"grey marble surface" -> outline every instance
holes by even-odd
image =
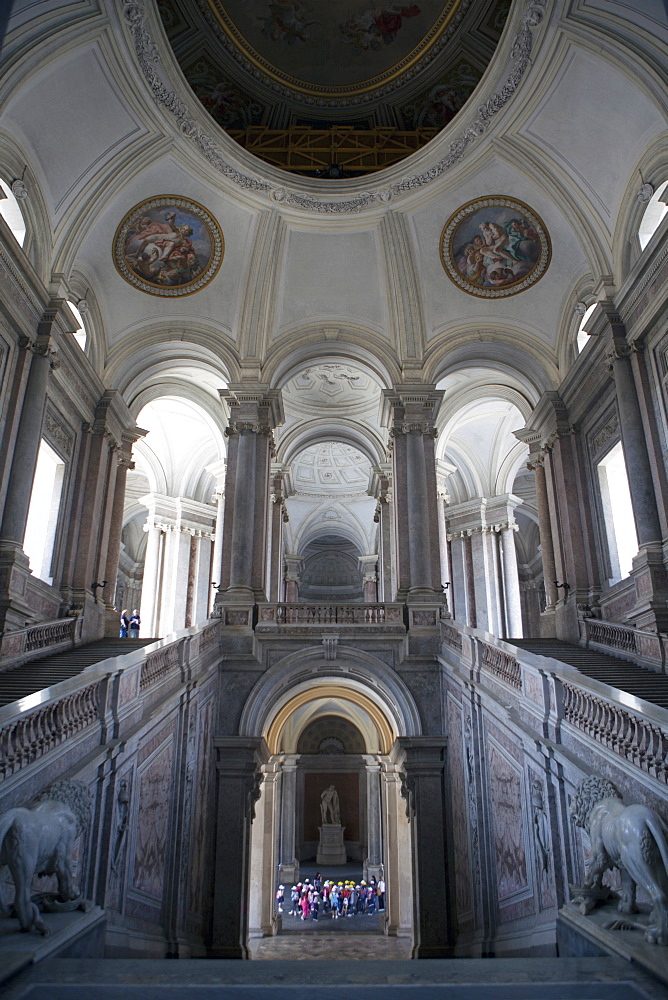
[[[205,960],[175,961],[143,960],[50,960],[19,976],[3,995],[8,1000],[156,1000],[160,998],[186,1000],[209,1000],[214,997],[228,997],[232,1000],[308,1000],[316,989],[319,1000],[338,1000],[349,985],[357,995],[361,988],[368,999],[413,1000],[418,986],[421,1000],[605,1000],[668,1000],[668,991],[649,976],[619,958],[511,959],[392,961],[249,962]]]

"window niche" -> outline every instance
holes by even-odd
[[[40,445],[31,495],[24,542],[24,551],[28,558],[34,575],[50,585],[54,582],[51,570],[66,466],[64,461],[43,437]]]
[[[607,539],[610,569],[610,586],[629,576],[632,569],[632,561],[638,550],[638,545],[627,473],[621,442],[617,442],[596,465],[598,480]]]

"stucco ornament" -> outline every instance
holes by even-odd
[[[21,807],[12,809],[0,816],[0,865],[8,866],[15,885],[14,909],[21,931],[37,930],[45,937],[49,932],[40,915],[39,901],[44,910],[74,909],[80,899],[80,895],[74,884],[72,874],[72,857],[75,840],[88,824],[91,813],[90,793],[82,783],[74,781],[58,781],[42,793],[30,808]],[[56,875],[58,883],[58,895],[42,894],[34,898],[32,891],[32,880],[34,875]],[[5,916],[11,915],[11,909],[0,896],[0,912]]]
[[[651,944],[668,945],[668,827],[655,811],[641,804],[624,805],[620,794],[612,782],[597,776],[590,776],[580,780],[570,810],[576,825],[587,830],[591,841],[591,862],[583,886],[571,886],[574,903],[578,904],[582,913],[586,914],[608,899],[610,892],[601,883],[606,870],[616,866],[620,871],[623,884],[617,908],[623,914],[637,913],[636,898],[637,885],[644,888],[653,902],[648,924],[625,920],[614,920],[605,925],[608,929],[637,929],[643,931],[645,940]]]

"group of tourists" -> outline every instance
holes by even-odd
[[[351,880],[340,881],[328,880],[323,881],[321,873],[316,873],[313,880],[307,879],[291,887],[289,894],[289,906],[288,915],[305,920],[310,919],[318,921],[320,914],[336,919],[351,917],[358,915],[372,915],[385,909],[385,882],[383,878],[377,879],[372,876],[368,883],[364,880],[358,883]],[[279,913],[283,913],[286,902],[286,890],[284,885],[279,885],[276,895]]]
[[[134,610],[130,617],[128,610],[124,609],[121,613],[119,621],[120,626],[119,635],[120,638],[139,638],[139,631],[141,622],[138,610]]]

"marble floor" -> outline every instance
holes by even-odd
[[[387,937],[379,933],[373,934],[366,933],[355,935],[355,932],[335,933],[324,931],[320,933],[316,932],[299,933],[293,932],[272,937],[250,940],[251,957],[256,960],[308,961],[319,960],[349,961],[374,960],[388,961],[410,959],[411,941],[403,938]]]

